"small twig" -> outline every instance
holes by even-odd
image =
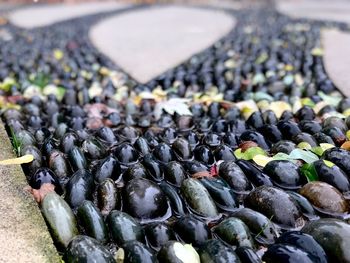
[[[268,224],[265,224],[258,234],[255,236],[257,237],[262,234],[262,233],[268,226]],[[269,219],[268,219],[271,224],[271,221],[274,216],[273,214]]]

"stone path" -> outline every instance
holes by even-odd
[[[326,71],[339,89],[347,96],[350,97],[350,73],[349,75],[350,67],[350,34],[342,32],[338,30],[323,30],[322,35],[322,39],[323,47],[325,51],[324,56],[324,62]]]
[[[208,47],[225,35],[234,27],[235,21],[231,16],[219,11],[212,11],[201,9],[185,7],[176,7],[159,7],[137,11],[120,15],[104,20],[96,25],[91,29],[90,36],[93,43],[104,53],[139,82],[144,83],[179,64],[193,55]]]
[[[27,186],[27,182],[20,165],[12,165],[10,166],[0,166],[0,251],[0,262],[12,263],[41,262],[60,262],[60,259],[54,246],[46,225],[36,203],[30,193],[27,192],[23,189]],[[0,160],[14,158],[11,144],[1,121],[0,122],[0,139],[1,143]]]
[[[277,2],[277,7],[279,11],[283,13],[292,17],[301,18],[305,18],[325,20],[350,23],[350,1],[344,0],[325,1],[325,0],[281,0]]]
[[[128,4],[117,2],[110,2],[95,2],[80,4],[60,4],[45,6],[46,5],[39,6],[35,6],[35,5],[17,10],[9,14],[9,20],[14,24],[20,27],[26,28],[30,28],[46,26],[52,24],[62,21],[82,16],[106,11],[110,11],[120,9],[129,6]]]
[[[234,28],[235,20],[231,16],[219,11],[213,11],[190,7],[156,7],[128,13],[109,18],[94,26],[90,32],[91,39],[98,48],[137,80],[144,83],[182,62],[198,52],[210,46]],[[0,262],[59,262],[59,258],[53,244],[45,223],[36,204],[30,194],[23,190],[27,183],[20,166],[0,167],[0,235]],[[122,8],[127,5],[113,2],[73,5],[57,5],[48,7],[40,6],[21,9],[10,14],[9,19],[16,25],[27,28],[40,27],[79,16]],[[337,86],[342,90],[345,95],[350,96],[350,76],[349,72],[350,58],[350,34],[334,30],[323,30],[322,35],[322,41],[325,52],[324,56],[326,71]],[[319,19],[326,19],[350,23],[350,2],[335,1],[331,3],[316,1],[307,2],[301,1],[285,2],[279,4],[280,10],[292,16]],[[0,160],[13,157],[12,149],[3,125],[0,122],[0,139],[2,146],[0,153]]]

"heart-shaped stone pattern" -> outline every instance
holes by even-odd
[[[93,27],[90,32],[90,37],[95,46],[99,49],[139,82],[144,83],[179,64],[199,52],[210,46],[222,37],[226,35],[235,25],[235,21],[233,17],[223,12],[189,7],[181,7],[169,6],[167,7],[154,7],[114,16],[108,19],[102,21]]]

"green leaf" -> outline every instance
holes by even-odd
[[[274,100],[274,98],[272,96],[265,92],[255,92],[254,94],[253,92],[253,97],[254,101],[257,101],[266,100],[270,102]]]
[[[311,148],[311,151],[319,156],[322,156],[323,152],[328,149],[335,147],[334,145],[326,143],[320,143],[320,145],[315,147]]]
[[[241,150],[241,148],[237,148],[234,152],[235,157],[238,159],[242,159],[243,154]]]
[[[307,178],[308,182],[314,181],[318,181],[318,175],[312,162],[311,164],[307,163],[305,163],[300,169],[301,173]]]
[[[42,72],[38,72],[38,73],[31,76],[30,82],[34,85],[35,85],[41,88],[42,89],[46,86],[51,82],[51,80],[50,76]]]
[[[327,160],[323,160],[324,164],[330,168],[332,168],[335,164],[332,162]]]
[[[316,147],[312,147],[311,150],[312,152],[319,156],[323,156],[322,155],[324,151],[322,148],[323,147],[317,146]]]
[[[235,149],[234,155],[235,155],[237,159],[252,160],[256,155],[260,155],[267,156],[266,152],[261,148],[259,147],[249,147],[245,152],[241,152],[241,150],[239,147],[236,151]]]
[[[307,106],[314,107],[315,105],[315,103],[309,98],[303,98],[302,100],[301,98],[302,105]]]
[[[0,83],[0,89],[6,92],[9,92],[12,86],[16,85],[16,81],[13,78],[7,77],[2,81],[4,82]]]
[[[269,58],[267,53],[266,52],[262,52],[258,57],[255,62],[255,64],[259,64],[263,63]]]
[[[280,152],[281,153],[278,153],[272,157],[274,161],[275,160],[284,160],[295,161],[294,159],[290,159],[288,154]]]
[[[318,156],[310,151],[306,151],[301,149],[295,149],[289,154],[289,158],[294,159],[300,159],[306,162],[307,163],[312,163],[318,160],[319,159]]]
[[[57,87],[57,98],[60,102],[62,100],[66,91],[67,90],[63,87]]]
[[[320,91],[319,90],[318,94],[322,99],[325,102],[330,105],[337,107],[342,98],[341,97],[326,95],[324,92]]]

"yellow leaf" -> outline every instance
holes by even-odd
[[[288,71],[292,71],[294,69],[293,65],[289,64],[286,64],[284,67],[285,70]]]
[[[284,101],[273,101],[275,102],[271,102],[270,107],[269,107],[275,114],[277,118],[280,118],[282,116],[283,112],[287,110],[291,111],[292,110],[291,105]]]
[[[160,86],[156,88],[152,91],[151,95],[155,96],[153,98],[155,99],[162,100],[166,98],[167,96],[166,90],[165,92]]]
[[[64,55],[63,51],[59,50],[60,49],[55,49],[53,52],[54,57],[56,60],[60,60],[62,59]]]
[[[254,110],[248,107],[244,107],[241,111],[242,114],[246,120],[255,112]]]
[[[348,109],[346,109],[343,113],[344,116],[346,117],[350,116],[350,108]]]
[[[302,86],[304,82],[304,81],[302,77],[298,72],[296,75],[295,73],[295,82],[298,86]]]
[[[255,101],[251,100],[245,100],[247,101],[242,101],[238,103],[235,104],[240,110],[245,119],[248,119],[253,112],[258,111],[259,111],[259,109],[256,104]]]
[[[330,168],[332,168],[335,164],[330,161],[326,160],[323,160],[324,163]]]
[[[117,263],[123,263],[125,258],[125,253],[123,248],[119,248],[116,252],[115,254],[115,258]]]
[[[0,161],[0,165],[16,165],[20,164],[29,163],[33,161],[34,160],[34,156],[30,154],[28,154],[21,157],[9,159],[4,160]]]
[[[302,103],[300,99],[296,99],[293,105],[293,110],[292,108],[293,113],[295,113],[302,107]]]
[[[258,102],[257,103],[258,108],[262,111],[262,112],[268,110],[269,108],[270,103],[269,102],[268,100],[261,100]]]
[[[322,48],[316,47],[311,50],[311,54],[314,56],[323,56],[324,52]]]
[[[298,148],[306,150],[311,150],[311,148],[312,148],[310,144],[306,142],[301,142],[297,145],[297,149]]]
[[[320,143],[320,146],[324,151],[331,148],[336,147],[334,145],[326,143]]]
[[[234,60],[233,59],[229,59],[225,61],[224,64],[226,68],[232,69],[236,67],[236,64]]]
[[[99,70],[99,73],[104,76],[108,76],[110,74],[110,70],[109,69],[105,67],[101,67]]]
[[[267,163],[273,160],[273,158],[271,157],[266,156],[258,154],[253,157],[253,161],[260,166],[265,167]]]
[[[346,136],[349,141],[350,139],[350,131],[349,129],[346,133]]]

